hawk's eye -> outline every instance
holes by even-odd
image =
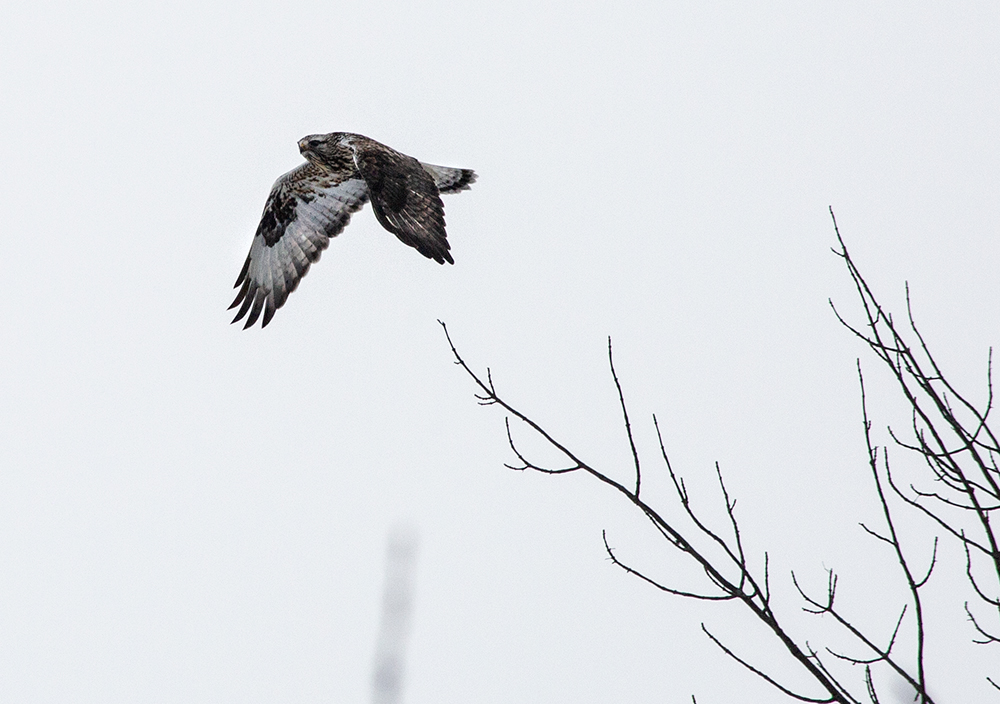
[[[318,146],[320,144],[320,140],[316,139],[313,139],[309,140],[308,145],[310,148]]]

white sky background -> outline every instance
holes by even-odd
[[[957,384],[983,399],[987,348],[1000,339],[997,242],[1000,7],[993,3],[770,3],[762,9],[735,2],[617,4],[616,9],[572,3],[166,3],[8,3],[0,30],[5,293],[0,332],[0,685],[8,702],[366,702],[381,599],[384,544],[393,524],[416,526],[420,548],[405,697],[407,702],[657,702],[786,701],[714,650],[697,627],[702,620],[737,649],[793,684],[805,682],[736,607],[696,604],[661,595],[611,566],[602,552],[601,528],[623,557],[679,587],[702,583],[658,544],[624,503],[584,477],[545,477],[508,471],[502,413],[474,405],[470,381],[452,364],[437,319],[444,319],[471,365],[492,368],[499,389],[591,461],[627,478],[629,457],[605,356],[611,334],[654,504],[670,506],[649,417],[657,412],[675,464],[712,507],[712,462],[722,463],[753,554],[770,550],[775,587],[786,591],[791,567],[819,590],[827,565],[840,571],[843,599],[888,636],[902,593],[889,559],[856,525],[878,518],[864,459],[854,358],[865,360],[876,427],[907,422],[882,372],[828,311],[828,297],[857,314],[826,210],[833,204],[847,242],[878,293],[899,312],[908,279],[919,322]],[[427,162],[476,168],[480,182],[445,202],[455,267],[441,267],[400,244],[364,209],[330,248],[266,330],[240,331],[226,309],[272,181],[301,161],[295,142],[306,134],[336,130],[364,133]],[[943,701],[975,701],[988,690],[972,673],[997,654],[966,647],[960,579],[936,584],[952,623],[933,623],[931,674]],[[781,611],[802,634],[811,627],[788,594]]]

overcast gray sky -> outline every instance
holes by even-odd
[[[606,562],[600,529],[624,556],[683,586],[698,583],[615,497],[581,477],[545,477],[508,471],[502,414],[475,406],[470,383],[451,362],[437,319],[445,320],[470,364],[492,368],[497,387],[594,463],[627,476],[629,458],[605,361],[610,334],[641,450],[655,466],[651,412],[657,412],[676,466],[710,504],[712,463],[718,459],[738,500],[750,550],[768,551],[785,590],[791,567],[820,587],[827,566],[840,570],[843,598],[890,629],[902,585],[877,575],[887,556],[856,525],[877,518],[866,472],[854,359],[867,360],[876,426],[906,421],[878,369],[828,311],[830,296],[853,313],[850,287],[836,257],[828,205],[877,292],[899,310],[908,279],[919,321],[955,381],[982,399],[987,349],[1000,338],[997,266],[1000,6],[993,2],[303,3],[7,2],[0,27],[5,304],[0,311],[0,685],[8,702],[367,702],[381,601],[385,544],[394,524],[413,525],[420,539],[405,693],[407,702],[662,702],[785,701],[714,650],[697,629],[701,621],[774,672],[795,673],[735,607],[695,605],[655,593]],[[273,179],[299,163],[298,138],[324,131],[358,131],[428,162],[477,169],[473,190],[445,199],[454,266],[440,267],[394,240],[366,208],[336,240],[266,330],[229,326],[232,291]],[[983,682],[967,677],[985,650],[951,650],[970,635],[957,623],[929,657],[942,701],[973,701],[985,695]],[[648,486],[668,505],[665,481],[650,468]]]

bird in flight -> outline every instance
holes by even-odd
[[[362,135],[338,132],[306,136],[297,143],[307,161],[280,177],[272,187],[247,259],[234,286],[240,289],[229,309],[240,306],[233,323],[247,317],[244,329],[253,325],[263,313],[262,326],[266,326],[331,240],[345,228],[353,214],[370,199],[378,222],[401,241],[437,263],[454,263],[446,236],[443,204],[439,195],[468,189],[477,178],[473,170],[429,165]]]

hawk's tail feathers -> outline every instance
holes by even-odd
[[[476,181],[477,177],[474,170],[440,166],[422,163],[424,169],[431,174],[440,193],[451,193],[469,189],[472,183]]]

